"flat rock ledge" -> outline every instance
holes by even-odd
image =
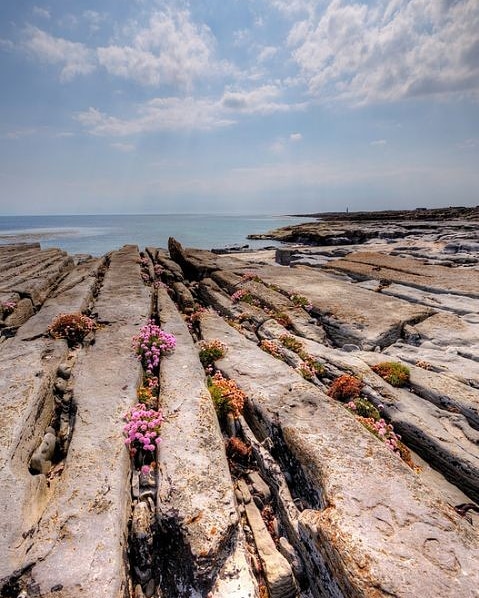
[[[0,246],[0,396],[3,418],[0,433],[0,597],[119,598],[273,598],[476,597],[479,585],[479,343],[479,274],[474,256],[479,243],[473,218],[461,222],[428,222],[327,223],[307,238],[308,245],[254,253],[221,254],[183,247],[172,238],[168,248],[126,246],[99,258],[71,256],[57,249],[44,250],[37,244]],[[131,342],[150,318],[176,339],[176,349],[159,360],[158,403],[164,418],[151,470],[141,471],[123,443],[124,414],[134,405],[145,375]],[[360,396],[401,439],[404,460],[364,424],[349,403],[330,397],[333,382],[345,374],[360,380]],[[207,384],[214,370],[235,383],[246,399],[242,414],[217,415]],[[94,319],[97,328],[76,345],[48,335],[48,328],[56,315],[81,312]],[[386,360],[408,365],[410,375],[404,387],[393,386],[373,369]],[[199,357],[206,342],[224,343],[223,354],[208,364]]]

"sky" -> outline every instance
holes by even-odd
[[[479,205],[479,0],[218,0],[172,1],[148,0],[16,0],[0,2],[0,214],[191,213],[205,212],[278,214]]]

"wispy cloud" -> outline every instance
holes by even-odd
[[[95,32],[99,30],[104,22],[108,19],[106,13],[102,13],[92,10],[87,10],[82,13],[83,18],[88,24],[89,28],[91,32]]]
[[[24,31],[23,48],[34,58],[46,63],[59,65],[61,66],[60,77],[61,81],[69,81],[78,75],[86,75],[92,72],[95,68],[95,62],[93,52],[82,43],[74,42],[58,37],[55,37],[36,27],[32,26],[28,26]]]
[[[446,98],[456,94],[479,94],[479,44],[477,40],[479,25],[479,3],[475,0],[463,0],[459,2],[447,0],[428,2],[424,0],[390,0],[385,3],[363,3],[332,0],[324,12],[296,23],[290,31],[289,42],[295,60],[311,93],[320,99],[339,98],[355,103],[367,103],[381,101],[397,101],[405,98],[434,96]]]
[[[279,101],[283,91],[276,85],[269,84],[257,87],[247,91],[243,90],[239,91],[227,90],[224,94],[221,100],[221,104],[224,109],[239,112],[253,114],[267,114],[277,112],[285,112],[305,109],[306,103],[290,103],[283,101]]]
[[[379,140],[374,140],[370,142],[370,145],[373,146],[383,146],[387,144],[387,141],[384,139],[377,139]]]
[[[37,17],[39,17],[45,19],[50,19],[51,17],[50,11],[42,7],[36,6],[35,5],[32,9],[32,14]]]
[[[197,79],[211,75],[214,59],[214,39],[208,27],[194,23],[189,12],[185,10],[166,9],[165,11],[156,11],[150,17],[147,27],[137,29],[130,42],[124,45],[112,45],[98,48],[97,52],[99,62],[110,74],[139,82],[144,85],[152,85],[173,84],[191,88]]]
[[[130,119],[123,119],[107,115],[92,107],[88,111],[77,114],[76,118],[91,134],[105,136],[125,136],[162,131],[195,130],[208,130],[233,124],[233,120],[224,117],[217,102],[205,99],[199,100],[192,97],[183,98],[170,97],[154,99],[139,107],[137,115]]]
[[[281,89],[270,84],[246,91],[226,91],[220,99],[189,97],[184,98],[174,97],[158,97],[138,106],[136,114],[130,118],[121,118],[109,115],[93,107],[86,111],[76,114],[75,119],[83,125],[91,134],[106,136],[123,136],[153,133],[160,131],[210,130],[235,124],[241,115],[263,115],[304,109],[304,104],[289,104],[281,101]]]
[[[136,147],[134,144],[124,143],[118,142],[116,143],[111,143],[110,146],[115,149],[122,152],[127,153],[129,153],[135,151]]]
[[[38,133],[38,129],[34,128],[19,128],[21,129],[12,130],[8,132],[4,135],[4,138],[12,140],[16,140],[20,139],[34,135]]]

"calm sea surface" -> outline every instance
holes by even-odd
[[[246,239],[248,234],[265,232],[278,227],[310,221],[313,219],[278,216],[261,216],[193,214],[169,214],[167,215],[102,215],[52,216],[8,216],[0,217],[0,244],[16,242],[40,242],[42,248],[51,247],[58,247],[70,253],[88,253],[94,255],[102,255],[113,249],[117,249],[126,244],[137,244],[141,250],[147,246],[167,248],[168,237],[173,236],[185,246],[207,249],[247,244],[253,249],[277,244],[271,241],[255,241]]]

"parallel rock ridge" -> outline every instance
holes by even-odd
[[[119,598],[168,597],[261,598],[473,597],[479,595],[479,365],[479,272],[477,264],[478,230],[473,214],[459,214],[469,221],[382,221],[379,227],[347,222],[323,223],[305,239],[310,245],[231,255],[185,248],[172,239],[168,249],[126,246],[101,258],[70,256],[59,250],[42,250],[38,244],[0,246],[0,377],[2,420],[0,431],[0,597]],[[157,379],[162,439],[145,471],[124,447],[124,415],[137,401],[146,376],[132,348],[132,338],[150,320],[176,339],[176,349],[161,358]],[[86,314],[96,326],[80,343],[50,336],[49,327],[58,315]],[[245,398],[242,416],[224,409],[234,392]],[[212,380],[229,380],[230,395],[219,396]],[[382,372],[407,371],[402,385]],[[217,353],[205,353],[205,347],[221,347]],[[344,396],[334,391],[343,380]]]

